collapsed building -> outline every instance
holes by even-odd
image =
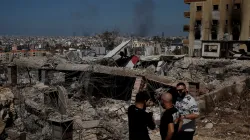
[[[103,57],[80,59],[74,59],[75,55],[25,58],[15,58],[12,63],[8,65],[3,77],[8,77],[3,80],[3,86],[9,86],[9,91],[13,93],[16,112],[18,117],[14,122],[13,126],[6,128],[9,136],[20,137],[26,137],[26,139],[71,139],[78,140],[83,139],[94,140],[98,139],[102,140],[111,139],[124,140],[128,139],[127,110],[128,106],[134,102],[136,93],[142,90],[147,90],[154,102],[153,106],[148,109],[154,112],[154,118],[159,121],[161,112],[155,98],[158,93],[157,89],[164,87],[174,89],[175,84],[179,81],[183,81],[187,83],[190,93],[197,99],[200,108],[202,112],[207,112],[212,110],[215,106],[215,102],[219,102],[232,94],[241,93],[248,82],[249,69],[250,65],[248,61],[224,59],[207,59],[189,58],[182,55],[167,55],[147,56],[125,55],[127,40]],[[151,135],[159,135],[159,132],[150,132]]]

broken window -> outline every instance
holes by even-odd
[[[205,45],[204,48],[204,52],[217,52],[218,48],[218,45]]]
[[[212,40],[217,40],[217,33],[212,33]]]
[[[200,40],[201,38],[201,34],[200,30],[196,30],[198,31],[195,31],[195,40]]]
[[[239,28],[238,27],[234,27],[232,30],[233,40],[239,40],[240,34]]]
[[[196,20],[196,25],[198,25],[196,26],[201,25],[201,20]]]
[[[201,38],[201,20],[196,20],[195,27],[195,40],[200,40]]]
[[[240,9],[240,4],[234,4],[234,8],[235,10]]]
[[[213,9],[214,11],[218,11],[219,9],[219,5],[213,5]]]
[[[214,25],[218,25],[218,20],[213,20],[212,23]]]
[[[202,6],[197,6],[197,11],[202,11]]]

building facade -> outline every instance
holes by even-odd
[[[30,50],[31,51],[21,50],[15,50],[17,51],[7,52],[0,52],[0,61],[7,62],[10,60],[11,60],[12,57],[16,58],[23,57],[35,57],[44,56],[46,55],[46,51]]]
[[[184,16],[190,19],[189,24],[184,26],[183,30],[189,32],[189,37],[187,42],[189,47],[189,56],[193,56],[200,52],[201,48],[202,40],[233,40],[249,40],[250,34],[250,0],[184,0],[185,3],[190,5],[190,10],[185,12],[184,11]]]

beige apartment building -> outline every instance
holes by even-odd
[[[182,41],[189,45],[189,56],[193,56],[200,52],[202,45],[202,41],[215,40],[221,40],[225,41],[230,40],[249,40],[250,34],[250,0],[184,0],[185,3],[190,5],[190,10],[185,12],[184,11],[184,16],[190,19],[189,24],[184,26],[183,31],[189,32],[189,36],[188,40]]]

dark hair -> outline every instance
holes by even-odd
[[[181,82],[180,81],[177,85],[178,88],[178,86],[182,86],[186,87],[185,83]]]
[[[150,99],[150,98],[149,94],[145,91],[139,91],[141,92],[137,93],[135,102],[139,103],[143,103],[148,100]]]

